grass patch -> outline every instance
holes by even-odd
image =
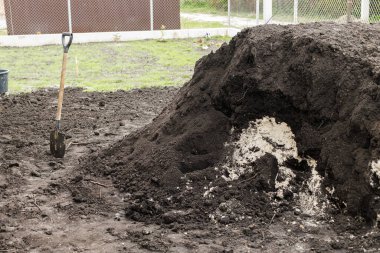
[[[181,7],[181,12],[187,13],[200,14],[208,14],[218,16],[228,16],[228,12],[226,8],[225,11],[221,6],[217,8],[206,3],[182,3],[180,9]],[[244,8],[236,9],[238,6],[231,5],[231,16],[236,17],[252,18],[255,19],[256,15],[256,13],[251,10],[251,11]]]
[[[380,15],[371,15],[369,19],[370,23],[380,22]]]
[[[224,23],[216,22],[208,22],[196,21],[185,18],[181,18],[181,28],[183,29],[202,28],[220,28],[227,27],[229,26],[222,24]]]
[[[202,56],[219,47],[221,43],[231,38],[225,37],[217,37],[209,40],[199,39],[175,40],[168,40],[164,42],[153,40],[129,42],[96,43],[86,44],[75,44],[70,48],[66,82],[67,86],[84,88],[91,91],[112,91],[120,89],[127,90],[133,88],[139,88],[157,86],[181,85],[191,78],[195,62]],[[62,52],[61,46],[44,46],[42,47],[14,48],[0,47],[1,63],[1,68],[10,70],[9,77],[9,89],[10,93],[31,91],[40,88],[59,87]],[[211,47],[207,51],[200,48],[206,43]],[[78,63],[79,73],[76,77],[76,59]]]
[[[188,2],[190,3],[185,3],[181,4],[181,12],[196,13],[214,14],[217,15],[227,15],[227,10],[219,9],[209,5],[210,4],[204,3],[192,3]]]

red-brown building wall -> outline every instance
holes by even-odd
[[[150,30],[150,0],[71,0],[72,10],[72,22],[73,32],[79,33],[88,32],[132,31],[146,30]],[[29,34],[42,34],[68,32],[68,24],[67,1],[63,0],[4,0],[8,32],[10,35]],[[180,5],[179,0],[154,0],[154,29],[160,29],[163,24],[167,29],[180,29]]]

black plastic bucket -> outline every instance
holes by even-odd
[[[8,72],[9,72],[8,70],[4,70],[0,69],[0,94],[6,93],[8,90]]]

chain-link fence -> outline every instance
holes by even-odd
[[[340,23],[349,21],[356,22],[380,22],[380,0],[228,0],[181,0],[181,10],[182,26],[186,28],[203,27],[223,27],[228,26],[240,28],[269,23],[282,24],[290,24],[327,21]]]
[[[349,21],[374,22],[380,22],[380,0],[127,0],[33,0],[0,0],[0,35],[35,34],[60,33],[72,29],[75,33],[82,32],[140,31],[147,30],[178,29],[235,27],[240,28],[269,23],[288,24],[322,21],[345,22]]]
[[[376,0],[317,0],[273,0],[273,15],[272,20],[275,24],[277,22],[296,23],[319,22],[326,21],[344,23],[348,21],[357,22],[380,22],[380,1]]]

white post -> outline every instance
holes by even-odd
[[[271,21],[272,17],[272,0],[264,0],[263,3],[263,12],[264,20],[264,24],[268,24]]]
[[[71,4],[71,0],[66,1],[68,2],[68,16],[69,28],[69,32],[72,33],[72,19]]]
[[[10,18],[11,28],[11,33],[8,28],[7,26],[7,31],[9,35],[14,35],[14,29],[13,20],[12,5],[10,1],[8,1],[9,7]],[[4,3],[5,5],[5,2]]]
[[[153,1],[155,0],[150,0],[150,30],[153,31],[154,29],[154,3]]]
[[[293,20],[296,25],[298,22],[298,0],[294,0],[294,20]]]
[[[370,0],[361,0],[361,21],[364,22],[368,23],[369,22],[370,6]]]
[[[228,0],[228,26],[231,27],[231,0]]]
[[[256,0],[256,25],[259,25],[260,23],[260,0]]]

